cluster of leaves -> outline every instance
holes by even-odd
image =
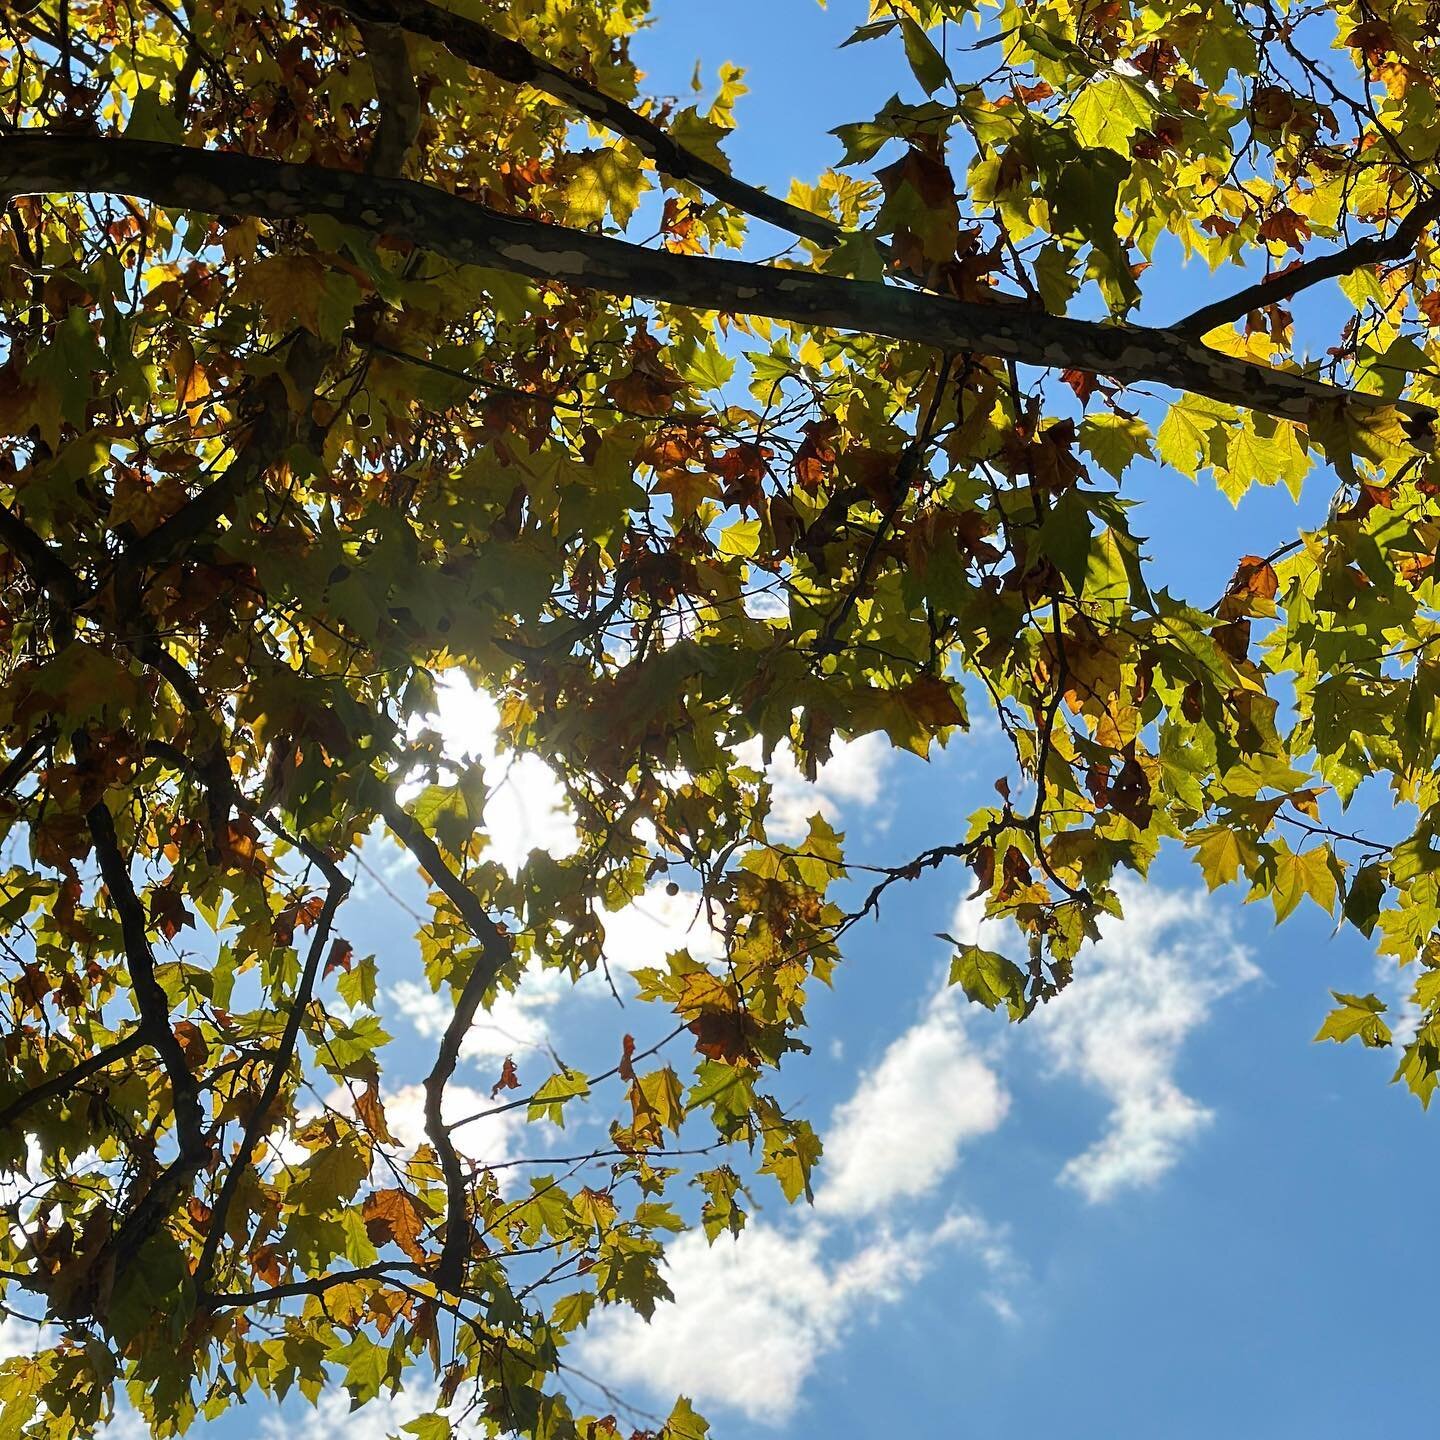
[[[37,0],[0,15],[0,544],[3,1118],[0,1161],[10,1179],[0,1275],[12,1311],[49,1322],[36,1352],[0,1368],[3,1434],[83,1435],[109,1416],[122,1386],[158,1435],[247,1399],[342,1384],[363,1403],[421,1363],[437,1374],[441,1409],[409,1428],[427,1440],[460,1423],[536,1437],[614,1435],[615,1418],[574,1413],[563,1347],[599,1303],[650,1311],[667,1293],[660,1264],[688,1180],[711,1241],[744,1225],[745,1166],[803,1197],[820,1141],[771,1091],[848,929],[905,880],[954,861],[1029,940],[1025,963],[960,946],[952,980],[1018,1020],[1064,988],[1123,867],[1143,874],[1167,837],[1189,845],[1212,886],[1241,878],[1283,918],[1307,897],[1422,969],[1400,1074],[1427,1100],[1440,1073],[1440,890],[1434,377],[1440,373],[1435,25],[1419,0],[1307,8],[1213,0],[878,4],[852,42],[903,50],[915,87],[840,133],[839,167],[780,201],[731,176],[722,146],[744,84],[730,67],[709,106],[645,97],[628,49],[643,0],[544,0],[438,8],[424,0]],[[545,1126],[616,1097],[605,1148],[519,1186],[463,1150],[441,1105],[475,1015],[538,966],[579,978],[605,965],[605,919],[674,875],[695,886],[726,953],[712,966],[681,950],[636,980],[662,1025],[595,1076],[567,1064],[530,1092],[507,1062],[493,1103]],[[966,688],[988,694],[1016,763],[951,842],[876,872],[873,888],[847,910],[841,838],[817,818],[800,846],[770,837],[768,783],[735,749],[787,745],[812,775],[838,741],[876,732],[920,756],[966,725]],[[1195,605],[1153,582],[1124,491],[1136,465],[1153,460],[1226,493],[1338,471],[1343,488],[1322,528],[1242,559],[1219,601]],[[429,981],[455,1004],[424,1087],[424,1143],[401,1143],[386,1112],[380,959],[358,956],[339,928],[358,850],[383,827],[433,886],[418,942]],[[486,771],[427,727],[445,671],[496,698],[506,748],[541,754],[565,790],[577,843],[509,869],[488,853]],[[1162,330],[1134,325],[1147,268],[1167,240],[1215,271],[1260,260],[1268,275]],[[1398,844],[1342,833],[1333,812],[1378,774],[1416,821]],[[1354,310],[1316,363],[1305,359],[1294,303],[1334,279]],[[1389,1043],[1378,1000],[1345,995],[1321,1034]],[[763,267],[725,259],[757,218],[797,237],[786,258]],[[1147,381],[1177,393],[1154,432],[1125,386]],[[663,1433],[696,1440],[704,1425],[682,1401]]]

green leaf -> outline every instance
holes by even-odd
[[[1303,853],[1292,852],[1283,842],[1278,842],[1270,893],[1278,922],[1290,916],[1303,897],[1308,896],[1327,913],[1333,911],[1338,894],[1335,857],[1327,845],[1320,844]]]
[[[1101,413],[1087,417],[1081,424],[1078,438],[1080,447],[1093,457],[1108,473],[1119,479],[1133,460],[1140,457],[1153,458],[1148,427],[1139,419],[1115,414]]]
[[[533,1121],[544,1116],[559,1127],[564,1127],[564,1107],[568,1101],[588,1096],[590,1092],[588,1077],[582,1072],[572,1067],[551,1076],[534,1092],[527,1110],[527,1118]]]
[[[1081,143],[1088,147],[1101,146],[1129,156],[1131,138],[1137,131],[1150,128],[1156,114],[1156,102],[1140,84],[1128,77],[1111,76],[1086,86],[1071,106],[1069,114]]]
[[[1170,406],[1156,434],[1157,451],[1161,460],[1194,480],[1202,469],[1213,462],[1217,437],[1224,438],[1222,427],[1229,408],[1195,397],[1187,396]]]
[[[1404,1048],[1401,1061],[1392,1079],[1392,1083],[1403,1080],[1420,1101],[1427,1110],[1440,1076],[1440,1039],[1435,1022],[1430,1020]]]
[[[1001,1003],[1005,1004],[1012,1020],[1022,1019],[1028,1012],[1025,991],[1025,974],[1018,966],[1004,956],[973,944],[960,945],[952,960],[949,973],[949,984],[960,986],[969,999],[993,1011]]]
[[[912,71],[923,88],[931,95],[951,81],[947,62],[920,25],[911,17],[903,14],[898,18],[906,56]]]
[[[758,549],[761,530],[761,523],[759,519],[745,521],[736,521],[725,528],[721,533],[717,547],[720,554],[743,558],[753,556]]]
[[[1236,831],[1228,826],[1210,826],[1187,837],[1186,844],[1195,851],[1195,856],[1210,892],[1235,880],[1241,868],[1243,855],[1241,840]]]
[[[179,145],[184,142],[184,129],[173,108],[162,95],[159,87],[141,88],[132,103],[124,130],[125,138]]]
[[[400,1372],[397,1358],[391,1346],[379,1345],[363,1334],[357,1336],[345,1346],[333,1352],[330,1359],[345,1367],[344,1385],[357,1407],[378,1397],[382,1390],[389,1389],[392,1393],[398,1387]]]
[[[565,211],[567,223],[580,228],[599,223],[608,210],[622,229],[629,224],[642,194],[652,186],[640,166],[639,156],[627,154],[622,146],[586,151],[568,158],[569,183],[566,190]]]
[[[40,1391],[49,1376],[50,1368],[44,1357],[27,1355],[8,1359],[0,1369],[0,1401],[4,1402],[0,1414],[0,1440],[20,1440],[25,1428],[36,1416]]]
[[[414,1418],[401,1427],[404,1433],[416,1436],[418,1440],[450,1440],[454,1432],[451,1421],[445,1416],[437,1413],[431,1413]]]
[[[1380,1017],[1388,1007],[1372,994],[1359,996],[1332,991],[1332,995],[1339,1003],[1339,1007],[1328,1014],[1314,1041],[1332,1040],[1340,1044],[1358,1036],[1364,1045],[1371,1048],[1387,1047],[1392,1041],[1391,1030]]]
[[[819,1159],[824,1147],[808,1121],[789,1121],[783,1132],[773,1128],[765,1137],[765,1159],[760,1171],[773,1175],[779,1183],[787,1201],[794,1203],[802,1194],[811,1199],[810,1177],[814,1165]]]
[[[665,1423],[662,1433],[662,1440],[704,1440],[710,1429],[708,1422],[695,1412],[689,1399],[682,1397],[678,1398]]]
[[[1384,871],[1380,863],[1372,862],[1359,867],[1346,893],[1343,909],[1344,918],[1368,937],[1372,934],[1379,917],[1380,909],[1386,890]]]

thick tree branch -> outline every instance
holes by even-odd
[[[0,503],[0,543],[18,557],[37,585],[49,593],[52,599],[72,612],[84,599],[84,588],[54,547],[33,531],[22,519],[6,506]]]
[[[446,1232],[434,1279],[439,1290],[459,1293],[470,1248],[470,1224],[467,1200],[468,1182],[442,1113],[444,1091],[458,1063],[460,1048],[486,995],[511,957],[511,943],[475,895],[449,867],[429,833],[388,793],[379,808],[389,828],[413,854],[433,883],[451,900],[482,949],[460,991],[453,1014],[443,1036],[432,1071],[425,1081],[424,1120],[427,1135],[440,1161],[447,1192]]]
[[[619,295],[916,341],[944,350],[988,355],[1039,367],[1060,367],[1104,375],[1126,383],[1149,382],[1304,423],[1318,407],[1381,404],[1376,398],[1219,353],[1176,331],[1071,319],[1013,307],[966,302],[880,284],[730,260],[655,252],[620,240],[510,217],[419,183],[152,142],[16,133],[0,139],[0,186],[15,194],[97,190],[131,194],[168,207],[275,218],[325,215],[373,233],[401,237],[453,260]],[[1417,444],[1431,444],[1436,412],[1422,404],[1399,402]]]
[[[1371,237],[1359,240],[1337,251],[1294,266],[1265,278],[1241,291],[1200,308],[1176,324],[1175,331],[1196,337],[1239,319],[1258,308],[1284,301],[1325,280],[1341,278],[1363,267],[1398,260],[1412,252],[1426,227],[1440,217],[1440,194],[1436,194],[1414,208],[1388,237]]]
[[[531,86],[631,142],[664,173],[693,184],[719,200],[783,230],[827,247],[836,245],[842,237],[843,231],[827,218],[808,212],[742,181],[682,146],[660,125],[609,96],[595,86],[537,56],[519,42],[425,0],[334,0],[336,7],[361,22],[393,25],[436,42],[460,59],[512,84]]]
[[[55,738],[56,732],[53,724],[46,724],[22,741],[16,748],[10,759],[0,771],[0,799],[8,798],[23,781],[40,755]]]
[[[403,175],[404,162],[423,122],[424,110],[420,92],[415,79],[405,33],[394,25],[362,21],[360,28],[375,83],[380,117],[367,160],[367,173],[396,176]]]
[[[112,815],[103,799],[90,808],[86,817],[105,884],[120,920],[128,968],[144,1041],[157,1051],[170,1083],[179,1154],[138,1201],[105,1246],[103,1258],[113,1257],[118,1273],[133,1265],[144,1245],[174,1207],[177,1198],[199,1170],[208,1152],[198,1086],[170,1022],[169,1002],[158,980],[144,912],[119,844]]]

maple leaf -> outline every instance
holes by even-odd
[[[502,1089],[518,1089],[521,1085],[517,1070],[512,1057],[506,1056],[503,1063],[500,1075],[490,1090],[490,1097],[494,1100]]]
[[[730,1065],[736,1065],[749,1058],[751,1053],[747,1037],[748,1027],[745,1017],[737,1012],[704,1010],[687,1027],[695,1037],[695,1049],[709,1059]]]
[[[385,1144],[396,1144],[395,1138],[389,1127],[384,1107],[379,1090],[378,1079],[372,1077],[363,1090],[355,1096],[354,1103],[356,1115],[369,1134],[376,1140]]]
[[[423,1264],[427,1259],[427,1251],[421,1241],[432,1218],[426,1206],[407,1191],[395,1187],[372,1192],[363,1203],[361,1212],[369,1239],[377,1246],[394,1242],[414,1263]]]

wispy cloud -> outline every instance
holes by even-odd
[[[762,1424],[779,1425],[791,1418],[822,1358],[837,1348],[854,1325],[901,1300],[947,1250],[966,1245],[985,1261],[1000,1243],[984,1224],[962,1212],[931,1226],[895,1233],[883,1228],[836,1258],[830,1230],[818,1223],[778,1226],[755,1221],[735,1240],[723,1236],[712,1248],[701,1234],[689,1232],[668,1248],[666,1273],[676,1301],[661,1307],[650,1324],[624,1309],[604,1312],[579,1345],[582,1367],[618,1387],[639,1385],[661,1398],[684,1392],[701,1407],[726,1407]]]
[[[960,1005],[952,992],[938,996],[923,1018],[896,1039],[875,1067],[860,1078],[854,1094],[837,1108],[825,1134],[824,1178],[816,1203],[822,1213],[850,1216],[870,1215],[935,1189],[953,1169],[965,1141],[994,1131],[1004,1120],[1010,1101],[996,1074],[967,1037]]]
[[[434,1408],[437,1394],[434,1381],[408,1377],[404,1389],[392,1396],[383,1393],[358,1410],[352,1410],[349,1396],[343,1389],[331,1388],[324,1391],[313,1408],[287,1414],[269,1413],[262,1419],[258,1433],[262,1440],[386,1440],[400,1433],[403,1426]]]
[[[903,1215],[902,1207],[939,1187],[953,1172],[965,1141],[993,1131],[1004,1119],[1008,1099],[996,1076],[966,1037],[962,1012],[952,995],[942,994],[891,1044],[825,1126],[826,1157],[814,1210],[796,1209],[778,1222],[752,1221],[735,1241],[723,1236],[713,1247],[693,1231],[668,1247],[666,1275],[675,1297],[647,1324],[628,1310],[602,1312],[580,1344],[581,1364],[615,1386],[638,1385],[661,1398],[684,1392],[702,1406],[730,1408],[755,1421],[777,1426],[790,1419],[824,1356],[836,1349],[856,1326],[902,1300],[924,1275],[948,1256],[965,1253],[985,1276],[980,1296],[1003,1319],[1015,1318],[1011,1294],[1021,1271],[1003,1230],[969,1209],[954,1208],[934,1222]]]
[[[1075,1078],[1104,1096],[1110,1107],[1103,1135],[1064,1163],[1059,1178],[1094,1203],[1108,1201],[1127,1189],[1153,1185],[1177,1163],[1186,1148],[1214,1119],[1213,1111],[1182,1088],[1177,1077],[1187,1039],[1209,1020],[1216,1003],[1259,976],[1246,948],[1237,941],[1229,915],[1201,890],[1177,890],[1131,882],[1121,888],[1124,918],[1103,923],[1101,942],[1082,953],[1072,985],[1007,1037],[1027,1062],[1036,1056],[1049,1076]],[[980,926],[978,907],[962,902],[955,919],[956,935],[980,939],[1002,951],[1014,932],[993,923]]]
[[[482,1067],[512,1055],[519,1062],[525,1053],[550,1048],[558,1010],[568,1001],[609,998],[603,974],[595,973],[573,982],[565,972],[532,963],[515,991],[499,993],[493,1005],[477,1017],[462,1046],[461,1058]],[[718,959],[723,953],[723,940],[709,925],[698,893],[682,889],[671,895],[665,886],[656,883],[623,911],[601,914],[606,933],[604,956],[614,973],[661,965],[669,953],[685,948],[702,963]],[[442,1035],[454,1011],[450,998],[414,981],[399,981],[386,992],[398,1010],[426,1039]]]
[[[771,811],[767,827],[773,839],[796,842],[806,836],[810,817],[819,812],[833,825],[857,811],[876,808],[883,796],[895,754],[886,736],[876,733],[850,741],[836,740],[830,759],[818,767],[815,782],[807,781],[788,745],[779,745],[768,767],[763,766],[762,746],[757,739],[737,748],[737,760],[764,771],[772,786]]]

